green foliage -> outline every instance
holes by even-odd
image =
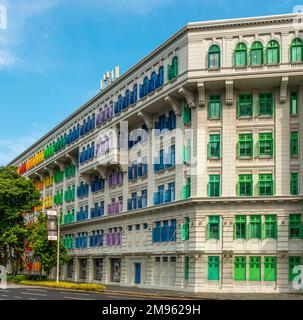
[[[30,228],[29,241],[33,249],[34,257],[40,259],[43,270],[48,274],[49,274],[52,268],[56,266],[57,258],[57,242],[53,241],[48,241],[47,220],[46,215],[40,214],[37,221],[29,226],[29,230]],[[67,256],[67,252],[63,244],[62,240],[60,240],[60,265],[62,265],[69,261],[69,257]]]

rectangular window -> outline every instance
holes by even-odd
[[[290,190],[291,195],[298,195],[299,193],[299,176],[298,172],[294,172],[296,173],[291,173],[291,177]]]
[[[264,281],[276,281],[276,257],[264,257]]]
[[[244,157],[252,157],[253,155],[253,135],[251,134],[239,134],[238,152],[239,158]]]
[[[246,239],[247,229],[246,220],[246,216],[244,215],[237,215],[239,216],[235,216],[234,233],[234,238],[237,239]]]
[[[238,190],[238,195],[241,196],[252,196],[253,194],[253,182],[252,175],[250,174],[246,174],[242,175],[239,175]]]
[[[273,115],[274,104],[273,101],[273,95],[270,93],[262,93],[264,94],[259,94],[259,115],[262,115],[269,116]]]
[[[272,174],[259,174],[259,195],[262,196],[271,196],[274,194],[273,189],[273,181]]]
[[[261,239],[262,237],[262,225],[261,216],[259,215],[254,215],[250,216],[250,239]]]
[[[238,102],[238,117],[249,117],[253,116],[253,98],[251,94],[241,94],[243,95],[239,95]]]
[[[209,158],[220,158],[220,134],[211,134],[209,137],[208,155]]]
[[[268,238],[273,239],[277,239],[277,216],[275,215],[267,215],[265,216],[264,231],[264,238],[266,239]]]
[[[211,95],[210,97],[208,109],[208,116],[210,119],[213,118],[220,118],[221,116],[221,96],[219,95]]]
[[[209,175],[209,179],[208,194],[209,197],[216,197],[220,196],[220,175]]]
[[[301,260],[302,260],[300,256],[290,256],[289,259],[289,281],[293,281],[294,279],[298,274],[298,272],[294,272],[294,267],[299,266],[302,264]]]
[[[191,110],[188,105],[184,105],[186,106],[183,106],[183,124],[186,125],[190,124],[191,122]]]
[[[208,280],[219,280],[219,256],[209,256],[208,259]]]
[[[218,216],[209,216],[208,219],[208,239],[219,239],[220,237],[220,217]]]
[[[259,156],[273,156],[273,140],[272,133],[260,133],[259,136]]]
[[[293,92],[291,93],[290,102],[290,113],[292,116],[297,115],[298,115],[298,94],[297,92]]]
[[[249,256],[249,280],[252,281],[260,281],[261,279],[261,257],[255,257],[251,256],[250,258]]]
[[[290,153],[291,157],[298,157],[299,152],[298,135],[298,131],[292,131],[291,134],[290,149]]]
[[[289,219],[289,239],[302,239],[302,223],[301,214],[290,214]]]
[[[188,217],[185,218],[185,222],[186,223],[182,224],[181,229],[181,237],[182,241],[190,240],[189,239],[189,229],[190,221]]]
[[[234,259],[234,280],[237,281],[245,281],[246,279],[246,257],[239,256],[235,256]]]

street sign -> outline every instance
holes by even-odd
[[[48,219],[47,221],[48,227],[48,240],[51,241],[57,241],[58,237],[58,226],[57,213],[56,211],[48,211],[48,217],[47,215]],[[50,215],[49,212],[51,213]],[[53,213],[55,212],[56,214]]]
[[[48,210],[47,213],[48,216],[57,216],[57,211]]]

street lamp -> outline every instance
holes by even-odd
[[[57,217],[57,252],[57,260],[56,277],[56,283],[59,283],[60,265],[60,224],[61,208],[60,204],[58,205],[56,205]]]

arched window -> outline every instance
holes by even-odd
[[[250,56],[251,62],[250,60],[251,65],[259,65],[263,64],[263,46],[261,42],[257,41],[253,43],[251,47]]]
[[[245,43],[238,43],[235,48],[234,57],[234,62],[235,66],[246,66],[247,64],[247,47]]]
[[[302,62],[303,58],[303,43],[301,39],[297,38],[296,38],[292,41],[291,46],[291,62]]]
[[[146,76],[144,79],[143,86],[143,92],[144,96],[148,94],[149,92],[149,80]]]
[[[154,91],[157,87],[157,75],[155,71],[153,71],[151,75],[151,91]]]
[[[138,87],[136,83],[133,88],[133,102],[136,102],[137,101],[137,97]]]
[[[220,47],[217,45],[213,45],[209,48],[208,55],[208,68],[220,68]]]
[[[159,69],[159,83],[158,81],[159,86],[163,86],[164,82],[164,68],[162,65]]]
[[[279,44],[276,40],[272,40],[268,43],[266,51],[266,63],[269,64],[276,64],[280,62],[280,48]]]
[[[126,101],[125,102],[127,108],[130,104],[130,92],[128,89],[125,94],[125,99]]]

